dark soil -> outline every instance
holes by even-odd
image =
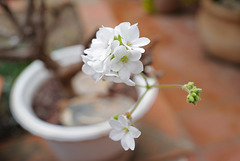
[[[55,124],[62,125],[60,119],[61,112],[63,108],[64,102],[67,102],[68,98],[66,93],[65,95],[63,91],[60,84],[55,78],[51,78],[42,84],[35,94],[33,101],[33,109],[35,113],[40,119],[50,123]],[[113,97],[117,94],[121,94],[126,95],[131,97],[135,100],[137,100],[137,92],[135,88],[134,87],[130,87],[123,84],[115,84],[109,89],[109,93],[108,97]],[[105,96],[98,96],[101,97],[107,97]]]

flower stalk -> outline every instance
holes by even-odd
[[[155,83],[150,85],[146,76],[143,72],[144,68],[141,58],[142,54],[146,51],[142,47],[150,43],[149,39],[144,37],[140,37],[139,30],[137,24],[132,25],[128,22],[124,22],[113,28],[107,27],[103,27],[98,30],[96,34],[96,38],[92,40],[92,43],[89,49],[84,50],[85,55],[82,55],[82,59],[84,63],[82,71],[97,81],[104,80],[111,81],[117,83],[125,83],[126,85],[140,87],[145,89],[145,90],[134,105],[132,109],[128,112],[124,114],[118,114],[113,117],[109,122],[112,129],[109,135],[110,138],[115,141],[121,141],[121,144],[124,150],[134,150],[135,146],[135,141],[133,140],[137,138],[142,134],[133,124],[132,115],[136,110],[146,95],[152,88],[179,87],[188,92],[187,102],[196,105],[197,101],[201,100],[199,95],[202,89],[196,87],[192,81],[185,85],[173,84],[168,84],[164,85]],[[137,84],[131,80],[131,75],[135,75],[140,74],[143,78],[145,82],[145,85],[141,85]]]

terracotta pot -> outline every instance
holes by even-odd
[[[43,63],[39,61],[35,61],[28,67],[24,70],[15,83],[11,93],[11,97],[10,101],[12,114],[19,124],[31,133],[46,139],[58,159],[62,161],[109,161],[122,159],[121,161],[128,159],[125,155],[127,154],[121,146],[119,142],[115,142],[109,139],[108,134],[111,128],[107,121],[96,124],[81,126],[70,127],[51,124],[41,120],[35,115],[31,106],[31,103],[35,92],[44,81],[49,78],[51,74],[44,67]],[[57,60],[63,66],[80,60],[80,55],[83,50],[83,46],[74,46],[55,51],[53,54],[53,59]],[[144,98],[139,106],[133,114],[134,120],[137,120],[143,116],[149,109],[156,98],[159,89],[151,89]],[[144,84],[144,80],[141,77],[136,80],[137,84]],[[137,88],[138,94],[140,95],[144,92],[145,88]],[[152,79],[148,79],[152,83],[156,81]]]
[[[233,10],[215,2],[212,0],[202,0],[197,20],[200,38],[204,48],[212,55],[228,61],[236,63],[240,63],[240,11]]]

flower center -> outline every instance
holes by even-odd
[[[129,130],[127,127],[124,127],[123,130],[125,130],[126,133],[130,131]]]
[[[121,60],[122,63],[127,63],[128,61],[128,57],[126,55],[122,57]]]
[[[127,42],[127,46],[131,46],[131,44],[128,40]]]

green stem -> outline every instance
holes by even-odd
[[[164,85],[151,85],[150,87],[160,88],[165,87],[181,87],[182,89],[182,85],[174,84],[164,84],[166,85],[162,84]]]
[[[144,73],[141,73],[141,75],[145,81],[146,82],[146,86],[144,87],[149,88],[149,84],[148,83],[147,78]]]
[[[139,99],[133,108],[129,113],[132,114],[136,109],[146,94],[149,90],[149,88],[146,89],[146,90]]]
[[[146,85],[141,85],[137,84],[134,86],[138,87],[142,87],[147,89],[145,91],[140,98],[138,100],[131,111],[129,113],[131,116],[132,114],[136,109],[146,94],[151,88],[155,88],[170,87],[181,87],[182,89],[183,85],[176,84],[172,84],[168,85],[169,84],[165,85],[159,85],[155,84],[153,85],[149,85],[148,80],[147,82],[147,78],[142,72],[141,75],[145,81],[146,83]]]
[[[144,97],[149,90],[150,89],[152,88],[149,84],[147,80],[147,78],[144,73],[141,73],[141,75],[145,81],[146,83],[146,85],[140,85],[136,84],[135,86],[139,87],[143,87],[147,89],[146,90],[143,94],[138,100],[133,108],[129,113],[130,113],[130,115],[134,112]]]

